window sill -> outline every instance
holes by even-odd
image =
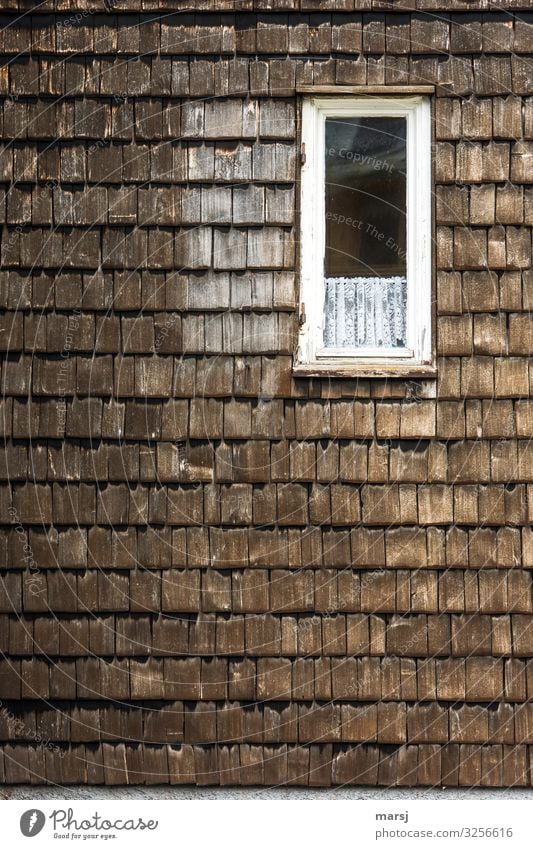
[[[437,378],[437,368],[430,363],[413,363],[371,362],[342,362],[328,360],[324,361],[293,365],[293,377],[330,377],[334,378],[343,377],[351,378],[355,377],[366,378]]]

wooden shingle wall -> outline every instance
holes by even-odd
[[[533,14],[510,14],[531,4],[432,0],[275,3],[217,2],[228,14],[143,15],[160,4],[128,1],[90,13],[79,4],[40,4],[43,14],[4,13],[0,38],[0,333],[2,381],[0,471],[0,780],[7,782],[97,783],[530,785],[533,738],[533,491],[532,252],[533,196]],[[291,366],[297,333],[298,97],[296,85],[434,84],[438,382],[435,396],[417,381],[292,379]],[[186,4],[190,10],[212,9],[212,3]]]

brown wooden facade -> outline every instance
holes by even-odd
[[[359,785],[530,785],[533,738],[533,399],[532,343],[533,105],[533,3],[474,0],[249,0],[213,3],[133,0],[40,3],[4,0],[0,36],[0,328],[2,401],[0,467],[0,778],[3,782]],[[292,370],[299,310],[298,254],[299,120],[303,87],[408,87],[433,86],[436,387],[415,378],[294,377]]]

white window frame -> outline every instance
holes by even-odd
[[[302,114],[302,150],[305,154],[301,170],[300,299],[300,331],[296,366],[320,366],[320,370],[375,364],[377,368],[404,366],[407,372],[411,367],[432,365],[432,256],[431,223],[432,196],[431,187],[431,111],[429,98],[420,96],[402,97],[376,97],[324,96],[304,98]],[[325,121],[331,117],[360,117],[405,117],[407,126],[407,242],[406,249],[407,283],[406,348],[377,348],[369,349],[323,348],[325,284],[324,265],[325,247]]]

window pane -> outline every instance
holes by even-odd
[[[390,278],[360,277],[350,278],[346,277],[326,278],[324,341],[325,347],[348,347],[352,348],[365,347],[404,347],[406,343],[406,277],[395,276]]]
[[[325,255],[325,271],[326,283],[324,343],[326,347],[375,348],[405,347],[406,340],[406,120],[402,118],[354,118],[331,118],[326,120],[325,163],[326,250]]]
[[[355,276],[383,277],[406,274],[406,122],[405,118],[371,117],[331,118],[326,119],[325,162],[326,202],[326,277]]]

